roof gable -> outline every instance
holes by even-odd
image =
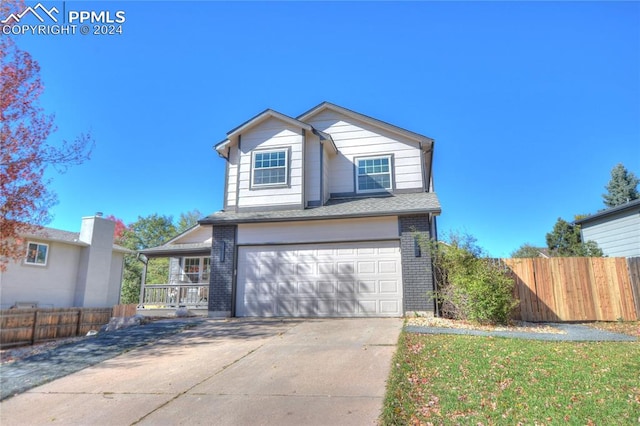
[[[364,122],[368,124],[405,137],[420,142],[426,142],[431,145],[434,141],[432,138],[413,132],[391,124],[368,116],[348,109],[325,101],[296,118],[301,121],[306,121],[315,116],[327,110],[333,111],[351,118]]]
[[[271,109],[268,109],[246,121],[228,132],[227,133],[227,138],[219,143],[213,148],[220,153],[223,153],[232,142],[235,137],[260,124],[270,118],[274,118],[283,122],[289,125],[303,129],[307,131],[313,131],[313,128],[308,124]]]

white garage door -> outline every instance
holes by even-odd
[[[400,247],[397,241],[342,243],[338,244],[247,246],[239,248],[236,311],[236,316],[281,316],[326,317],[402,316],[402,285]]]

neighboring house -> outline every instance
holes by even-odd
[[[592,241],[596,242],[606,256],[615,257],[629,257],[640,256],[640,200],[635,200],[623,205],[614,207],[575,221],[576,224],[580,225],[582,241]]]
[[[430,256],[419,248],[417,237],[436,238],[436,218],[442,210],[433,188],[432,170],[434,141],[430,138],[344,108],[325,102],[295,118],[270,110],[266,110],[230,131],[226,139],[215,146],[215,150],[226,162],[224,209],[201,220],[198,225],[163,246],[141,251],[143,255],[173,257],[171,276],[192,282],[182,286],[144,286],[141,306],[160,306],[164,303],[191,306],[194,296],[201,300],[203,281],[209,279],[206,297],[209,316],[338,316],[401,316],[408,312],[434,312],[434,302],[428,295],[434,288]],[[178,292],[183,297],[167,299]]]
[[[110,307],[119,303],[123,271],[124,254],[130,251],[114,244],[114,222],[97,216],[83,218],[80,233],[42,227],[32,233],[23,236],[25,244],[25,258],[18,262],[10,262],[5,272],[0,272],[0,303],[2,308],[19,307],[41,307],[56,308],[79,307]]]

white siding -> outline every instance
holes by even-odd
[[[320,162],[320,150],[321,148],[318,136],[311,134],[312,135],[306,134],[305,167],[305,191],[306,201],[321,201],[320,190],[320,181],[321,177]]]
[[[317,220],[313,221],[258,224],[238,224],[238,244],[271,244],[320,242],[362,241],[399,238],[398,223],[397,217],[392,217],[349,219]]]
[[[241,149],[239,163],[238,207],[261,207],[289,205],[293,206],[302,204],[302,168],[303,155],[302,148],[303,142],[302,129],[292,127],[287,125],[283,122],[274,118],[270,118],[245,133],[241,135]],[[272,148],[284,148],[289,149],[289,187],[251,189],[251,173],[252,151],[259,149],[269,149]]]
[[[323,159],[323,168],[322,172],[323,186],[323,205],[330,197],[329,172],[329,168],[331,159],[335,157],[335,153],[331,155],[329,151],[331,149],[329,144],[325,142],[323,153],[322,151]]]
[[[212,238],[212,226],[202,226],[202,225],[195,228],[190,232],[173,241],[172,244],[204,243],[211,242]]]
[[[233,146],[230,150],[228,162],[227,192],[227,208],[235,207],[236,203],[237,189],[237,181],[238,159],[238,146]]]
[[[352,119],[332,111],[325,111],[307,120],[312,126],[331,135],[340,152],[330,163],[330,185],[329,192],[334,193],[350,193],[355,192],[354,183],[354,158],[362,156],[393,154],[394,158],[394,179],[396,189],[421,189],[423,183],[421,165],[421,151],[418,143],[400,136]]]
[[[640,256],[640,212],[621,212],[618,217],[610,217],[603,218],[590,224],[582,224],[582,231],[583,240],[587,241],[591,240],[596,242],[603,251],[605,255],[612,257],[623,257]]]

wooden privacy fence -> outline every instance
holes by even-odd
[[[635,320],[640,319],[640,258],[577,258],[558,257],[552,258],[507,259],[503,260],[515,275],[516,281],[515,293],[521,302],[516,312],[516,317],[526,321],[542,322],[551,321],[600,321]]]
[[[48,309],[41,308],[29,309],[10,309],[0,310],[0,346],[4,347],[31,344],[42,341],[84,335],[91,330],[98,330],[110,321],[112,316],[123,316],[131,310],[127,305],[119,305],[113,308],[70,308]]]

